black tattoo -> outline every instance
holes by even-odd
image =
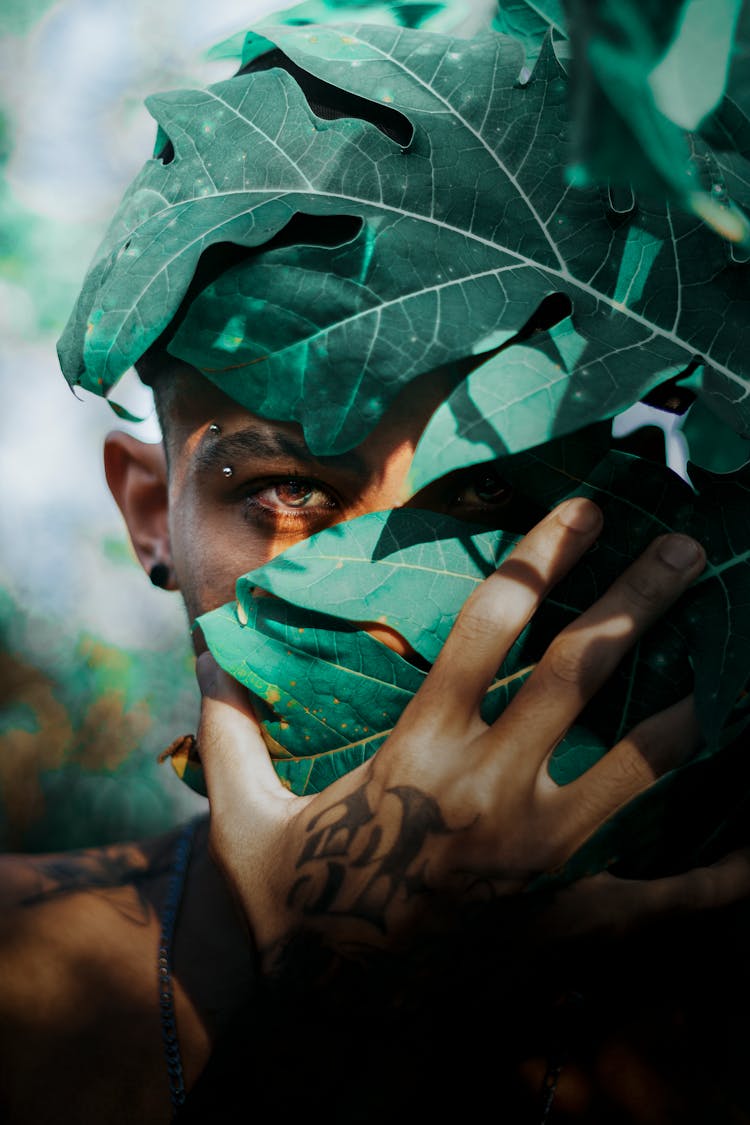
[[[458,830],[447,826],[436,800],[413,787],[401,786],[388,790],[402,806],[401,825],[392,844],[383,850],[383,835],[368,800],[365,783],[340,804],[340,811],[334,820],[329,820],[332,808],[319,813],[309,824],[310,837],[298,861],[298,869],[316,862],[319,868],[301,875],[290,890],[288,906],[300,905],[308,917],[326,914],[360,919],[369,922],[382,933],[386,933],[386,911],[398,894],[412,898],[430,891],[421,856],[429,837],[446,836]],[[355,869],[371,869],[370,877],[364,887],[348,902],[346,894],[347,865],[335,861],[348,855],[369,827],[360,852],[348,866]],[[320,864],[325,868],[321,885]],[[328,822],[321,827],[322,818]]]
[[[121,900],[110,900],[118,911],[132,921],[142,925],[148,921],[152,908],[147,886],[150,881],[170,870],[173,846],[168,838],[156,854],[149,859],[138,846],[115,846],[99,849],[77,851],[33,861],[33,868],[38,877],[39,889],[21,899],[20,906],[31,907],[68,894],[86,892],[103,895],[110,890],[131,885],[137,897],[138,913],[125,909]]]

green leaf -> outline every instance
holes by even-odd
[[[299,25],[310,24],[335,24],[356,21],[371,24],[381,24],[446,33],[471,34],[479,30],[489,22],[489,15],[481,10],[489,6],[485,3],[470,3],[466,0],[451,0],[447,2],[432,0],[393,0],[393,2],[369,3],[365,0],[307,0],[297,4],[271,12],[255,25],[258,29],[284,23]]]
[[[591,418],[609,418],[624,408],[631,395],[637,399],[671,375],[668,367],[654,372],[651,380],[633,390],[631,361],[626,350],[620,358],[608,355],[606,367],[593,361],[593,368],[578,363],[586,352],[586,342],[575,330],[569,317],[547,331],[535,333],[529,344],[513,344],[503,348],[468,375],[434,413],[419,440],[409,473],[407,492],[410,496],[453,469],[478,464],[545,444],[550,436],[557,439],[567,456],[578,460],[581,474],[598,460],[609,446],[609,426],[585,427]],[[564,440],[574,430],[575,440]],[[613,379],[607,381],[607,368]]]
[[[686,130],[698,131],[703,121],[721,104],[726,89],[732,57],[737,23],[743,0],[682,0],[669,46],[649,75],[648,81],[657,105],[667,117]],[[695,68],[697,61],[701,64],[698,74]]]
[[[514,37],[523,43],[526,54],[526,62],[529,66],[537,59],[550,29],[563,39],[567,34],[564,7],[561,0],[500,0],[492,24],[494,31]]]
[[[108,404],[117,417],[123,420],[135,423],[141,422],[145,420],[143,416],[136,415],[128,409],[122,405],[117,403],[110,399]]]
[[[300,794],[318,791],[371,757],[391,732],[406,705],[424,681],[426,672],[348,622],[326,614],[304,610],[279,599],[254,596],[253,584],[240,580],[237,602],[197,618],[196,624],[219,665],[253,693],[264,737],[276,772],[291,789]],[[489,690],[483,712],[489,721],[506,707],[529,671],[517,667],[497,678]],[[184,780],[199,792],[205,791],[202,777],[193,761]]]
[[[681,433],[687,444],[689,461],[694,465],[717,474],[732,473],[746,465],[750,460],[750,440],[740,437],[699,400],[691,406],[681,427]]]
[[[237,584],[237,599],[244,605],[256,586],[305,608],[319,610],[350,622],[384,625],[398,633],[430,664],[435,660],[454,621],[458,607],[499,564],[520,537],[501,531],[478,530],[474,525],[427,511],[403,509],[372,513],[327,529],[292,547],[266,565],[242,577]]]
[[[730,62],[725,95],[714,112],[701,123],[700,135],[710,149],[714,160],[706,159],[713,183],[711,191],[718,205],[726,210],[732,206],[732,201],[750,214],[750,5],[743,3],[740,12]],[[750,255],[747,246],[732,245],[732,258],[743,265]]]
[[[735,52],[735,39],[743,0],[672,0],[658,5],[640,0],[568,0],[568,25],[571,37],[574,116],[575,121],[572,181],[633,187],[636,193],[664,197],[693,212],[725,238],[750,250],[750,223],[742,208],[746,201],[747,187],[734,202],[726,190],[720,161],[701,138],[702,124],[716,112],[724,116],[723,105],[733,103],[739,74],[747,69],[747,57]]]
[[[268,598],[255,598],[247,587],[237,605],[227,606],[198,618],[197,623],[219,665],[251,691],[258,700],[263,732],[277,773],[298,793],[319,791],[336,778],[369,758],[391,731],[406,704],[424,680],[425,673],[363,632],[319,614],[300,614],[284,602]]]
[[[666,816],[675,823],[674,841],[689,838],[695,855],[721,826],[719,811],[710,803],[696,816],[696,779],[726,767],[701,765],[714,758],[732,759],[727,747],[746,729],[750,714],[747,701],[750,631],[749,569],[750,535],[746,517],[750,473],[721,477],[696,470],[696,491],[665,467],[620,453],[609,453],[580,482],[572,478],[564,443],[507,459],[502,467],[536,504],[559,498],[563,479],[571,494],[591,495],[605,511],[605,526],[596,548],[558,585],[504,661],[482,708],[488,722],[505,708],[555,635],[598,597],[655,536],[673,528],[697,535],[706,546],[709,561],[705,572],[669,613],[637,644],[553,753],[549,774],[561,785],[580,775],[636,723],[694,691],[706,748],[693,763],[672,773],[648,796],[601,829],[557,878],[621,863],[633,871],[662,860],[657,836]],[[399,509],[335,525],[300,543],[239,580],[237,602],[198,620],[217,661],[265,703],[264,731],[277,769],[298,792],[321,787],[377,750],[425,674],[350,623],[379,620],[403,635],[429,664],[435,658],[466,596],[515,542],[514,534],[483,530],[428,512]],[[259,587],[275,596],[257,597]]]
[[[236,77],[206,90],[165,94],[149,103],[176,154],[170,162],[150,161],[129,192],[90,273],[78,308],[59,345],[67,377],[103,394],[164,330],[182,303],[205,250],[233,244],[220,262],[204,259],[205,272],[168,346],[171,353],[195,365],[240,404],[266,417],[300,421],[314,453],[336,453],[359,443],[406,384],[427,370],[493,351],[523,330],[549,294],[563,294],[571,308],[569,328],[583,349],[565,379],[537,406],[536,443],[627,406],[657,382],[703,356],[711,376],[712,405],[739,432],[750,429],[747,384],[750,329],[744,311],[745,275],[697,218],[649,201],[622,215],[596,190],[574,190],[564,176],[568,140],[566,79],[548,40],[526,85],[518,82],[524,52],[518,40],[490,33],[466,41],[397,28],[364,26],[266,29],[247,38],[245,63],[260,66],[275,43],[278,66]],[[310,109],[294,67],[352,96],[351,116],[326,121]],[[551,331],[546,346],[530,344],[553,363],[559,341]],[[318,85],[313,100],[330,96]]]

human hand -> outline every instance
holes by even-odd
[[[490,727],[479,716],[480,701],[510,647],[552,587],[594,543],[601,526],[601,513],[591,502],[578,498],[558,507],[523,539],[501,567],[469,598],[427,679],[376,756],[317,795],[296,797],[283,788],[271,764],[244,689],[224,673],[207,653],[198,658],[198,676],[204,698],[198,742],[211,804],[211,848],[239,900],[264,958],[301,927],[316,932],[333,948],[377,947],[394,949],[457,904],[520,897],[531,878],[559,867],[611,814],[697,750],[701,741],[690,697],[639,725],[583,776],[561,788],[548,777],[547,762],[554,747],[639,636],[678,598],[705,565],[701,547],[682,535],[658,538],[594,605],[559,635],[508,708]],[[576,895],[594,919],[600,903],[617,895],[629,919],[654,910],[654,887],[605,877],[585,881],[559,896],[562,930],[577,913]],[[558,925],[552,908],[545,912],[548,933]]]

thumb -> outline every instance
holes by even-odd
[[[276,918],[275,902],[267,887],[268,855],[278,853],[290,806],[286,801],[293,796],[284,788],[273,767],[247,692],[238,682],[220,668],[209,652],[203,652],[196,661],[196,675],[202,696],[201,713],[197,736],[197,748],[202,762],[210,808],[209,852],[224,875],[251,930],[257,937],[266,933],[270,921]]]
[[[212,811],[223,817],[238,813],[247,815],[248,805],[265,793],[284,791],[274,770],[247,692],[236,680],[220,668],[209,651],[205,651],[196,660],[196,674],[202,697],[197,743]]]

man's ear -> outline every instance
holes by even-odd
[[[110,490],[125,520],[136,555],[147,574],[159,563],[168,569],[168,577],[163,585],[170,589],[178,589],[172,563],[168,515],[168,489],[166,459],[163,445],[143,442],[124,432],[115,431],[106,436],[104,447],[104,469]]]

